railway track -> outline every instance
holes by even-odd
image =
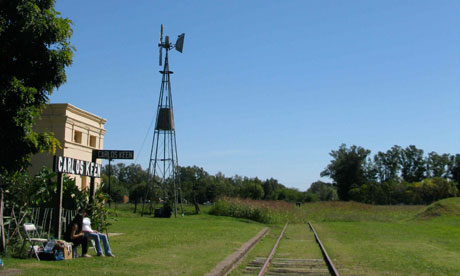
[[[289,276],[312,275],[319,276],[328,275],[339,276],[338,272],[334,266],[311,223],[308,221],[308,225],[312,232],[324,258],[322,259],[316,259],[274,258],[275,254],[288,226],[287,222],[274,245],[268,257],[267,258],[261,257],[257,257],[248,264],[242,274],[246,276],[253,275],[264,276],[262,275],[273,276]]]

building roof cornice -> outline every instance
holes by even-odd
[[[59,108],[60,107],[71,112],[81,116],[92,120],[97,122],[101,124],[105,124],[107,121],[107,120],[82,109],[76,107],[69,103],[55,103],[51,104],[47,104],[50,106]]]

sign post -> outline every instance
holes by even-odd
[[[112,159],[108,159],[109,161],[109,167],[108,178],[109,176],[108,183],[108,192],[110,196],[111,192],[111,163]],[[109,208],[111,208],[111,198],[109,198]]]
[[[96,177],[100,178],[102,166],[94,162],[85,161],[63,156],[54,156],[53,171],[58,173],[57,180],[56,209],[55,216],[55,237],[59,240],[61,236],[62,224],[62,195],[63,191],[62,178],[62,174],[73,174],[78,175],[89,176],[93,179]]]
[[[57,200],[56,201],[55,222],[55,235],[57,240],[61,240],[62,224],[62,198],[63,192],[62,177],[62,173],[58,173],[57,178],[57,187],[56,196]]]
[[[108,182],[109,196],[111,192],[111,161],[114,159],[134,159],[134,151],[132,150],[93,150],[92,154],[93,160],[92,162],[96,162],[96,159],[108,159],[109,161],[109,172],[108,176],[109,178]],[[92,177],[91,182],[90,191],[91,195],[91,199],[92,199],[94,191],[94,180]],[[111,207],[111,200],[109,197],[109,207]]]
[[[92,177],[90,179],[90,189],[89,202],[90,206],[92,204],[94,200],[95,188],[95,179],[96,178]],[[92,154],[92,158],[91,162],[96,163],[96,158],[93,150]]]

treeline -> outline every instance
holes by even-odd
[[[355,145],[348,147],[343,144],[336,150],[331,151],[332,161],[321,173],[322,177],[326,176],[331,178],[333,183],[327,183],[320,181],[312,183],[308,190],[303,191],[293,188],[288,188],[273,178],[262,180],[256,177],[252,178],[235,175],[230,178],[221,173],[211,175],[202,168],[195,166],[179,167],[179,178],[181,190],[181,196],[186,203],[201,204],[212,202],[222,196],[248,198],[258,200],[283,200],[293,202],[306,202],[335,200],[354,201],[375,204],[427,204],[440,199],[459,195],[460,184],[460,154],[453,155],[431,152],[425,155],[424,151],[412,145],[405,148],[396,145],[385,152],[379,152],[371,157],[371,151]],[[103,167],[103,191],[110,194],[113,201],[121,202],[125,195],[129,196],[129,200],[137,205],[144,200],[151,201],[158,201],[164,197],[163,192],[158,185],[154,186],[146,199],[146,185],[149,174],[138,164],[127,165],[120,163],[112,166],[110,172],[108,166]],[[111,174],[111,185],[109,193],[108,178]]]
[[[314,192],[302,192],[296,189],[286,187],[273,178],[262,180],[256,177],[252,178],[240,176],[227,177],[220,172],[215,175],[211,175],[202,168],[195,166],[179,167],[179,175],[182,197],[186,203],[196,203],[201,204],[214,201],[221,196],[247,198],[258,200],[282,200],[296,202],[306,202],[317,201],[321,198],[326,199],[332,199],[337,198],[335,191],[330,184],[319,182],[316,184],[317,188]],[[113,201],[122,201],[124,196],[128,195],[130,201],[136,204],[145,200],[151,200],[158,201],[162,196],[162,190],[156,185],[150,197],[146,199],[146,185],[148,177],[147,171],[142,169],[139,164],[133,164],[127,165],[119,163],[109,169],[108,165],[103,167],[103,191],[110,194]],[[108,178],[109,173],[111,176],[110,192],[109,193]],[[329,188],[325,187],[329,184]]]
[[[425,155],[423,150],[411,145],[405,148],[396,145],[385,152],[379,152],[371,157],[371,151],[355,145],[348,147],[343,143],[338,150],[333,150],[330,154],[333,159],[323,172],[321,172],[321,176],[328,176],[333,180],[333,184],[337,189],[338,199],[346,201],[351,200],[375,204],[427,204],[443,198],[457,196],[460,188],[460,154],[453,155],[431,152]]]

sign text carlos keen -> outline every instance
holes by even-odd
[[[63,173],[79,175],[94,177],[101,178],[101,173],[102,165],[97,163],[90,162],[62,156],[56,156],[54,162],[54,171],[58,173]]]

